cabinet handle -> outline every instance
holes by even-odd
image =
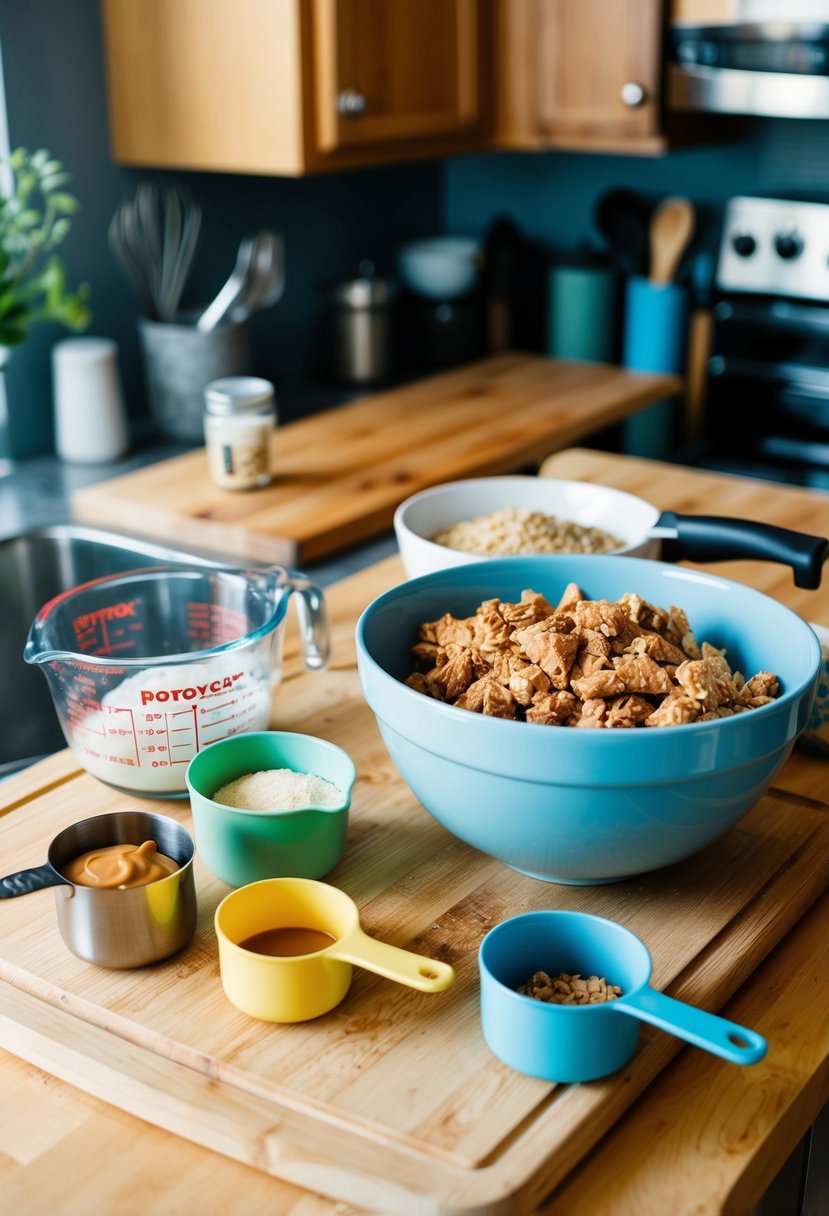
[[[361,116],[367,110],[367,102],[365,96],[353,89],[346,89],[337,96],[337,109],[340,114],[346,117],[352,118]]]
[[[620,97],[625,106],[632,108],[636,108],[644,104],[647,99],[648,95],[647,89],[640,83],[635,81],[629,81],[624,84],[620,91]]]

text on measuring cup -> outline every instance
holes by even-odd
[[[242,678],[245,673],[240,671],[231,675],[212,680],[208,683],[180,688],[172,688],[142,689],[140,695],[142,706],[154,702],[160,703],[165,702],[191,701],[195,699],[232,689],[236,681]]]

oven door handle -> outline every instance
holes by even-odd
[[[794,364],[787,362],[771,364],[756,360],[733,356],[713,355],[709,361],[709,373],[718,378],[730,377],[761,382],[810,393],[815,396],[829,397],[829,371],[809,365]]]
[[[715,321],[732,327],[736,325],[748,325],[761,330],[792,330],[799,332],[807,331],[816,335],[825,334],[829,326],[829,309],[824,305],[800,305],[782,300],[777,300],[765,305],[753,305],[740,301],[718,301],[714,306],[713,313]]]
[[[670,561],[685,560],[706,562],[736,559],[750,559],[777,562],[791,567],[796,586],[814,590],[820,586],[823,565],[829,555],[829,540],[793,530],[739,518],[693,515],[665,512],[660,515],[651,534],[662,538],[661,559]]]
[[[793,385],[781,387],[775,397],[781,406],[788,406],[796,410],[801,410],[805,407],[814,407],[817,402],[820,408],[825,408],[825,403],[829,397],[829,391],[809,387],[805,388]]]

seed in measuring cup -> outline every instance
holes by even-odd
[[[459,521],[431,537],[432,542],[456,550],[482,555],[523,555],[558,553],[609,553],[623,547],[624,542],[606,531],[597,527],[584,525],[527,508],[505,507],[474,518]]]
[[[582,1005],[606,1003],[622,995],[621,988],[608,982],[605,978],[592,975],[585,979],[579,974],[569,974],[562,971],[554,978],[544,971],[537,971],[522,985],[517,989],[518,993],[552,1004],[569,1005]]]
[[[342,806],[344,799],[342,791],[332,783],[315,775],[283,768],[248,773],[220,787],[213,795],[214,801],[239,809],[264,812],[303,808],[310,806]]]
[[[158,852],[154,841],[148,840],[139,845],[121,843],[88,851],[67,863],[61,870],[62,875],[76,885],[102,889],[126,889],[150,884],[180,869],[176,861]]]

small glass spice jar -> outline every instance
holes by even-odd
[[[223,378],[209,382],[205,390],[205,410],[204,427],[209,470],[214,483],[223,489],[243,490],[267,486],[271,481],[270,453],[271,437],[276,425],[276,405],[273,385],[267,380],[248,376]]]

